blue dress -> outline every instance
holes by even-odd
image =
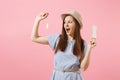
[[[75,56],[73,53],[73,48],[75,41],[73,40],[68,40],[68,45],[65,51],[63,52],[59,50],[54,56],[54,68],[56,68],[62,70],[77,70],[80,72],[63,72],[55,70],[53,70],[50,80],[83,80],[82,76],[79,69],[80,69],[79,65],[79,61],[80,57]],[[52,50],[54,50],[56,47],[59,40],[60,36],[59,34],[53,34],[55,35],[51,35],[47,36],[49,44]],[[87,44],[85,43],[87,42],[84,42],[85,50],[84,48],[84,52],[85,54]]]

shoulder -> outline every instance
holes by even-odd
[[[83,40],[84,47],[85,46],[87,45],[87,41],[85,40]]]
[[[55,39],[60,37],[60,34],[51,34],[46,37],[49,39]]]
[[[60,34],[52,34],[47,36],[48,42],[50,46],[54,51],[55,48],[57,43],[58,43],[60,36]]]

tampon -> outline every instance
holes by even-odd
[[[46,23],[46,29],[48,29],[48,23]]]
[[[92,27],[92,38],[96,38],[97,32],[96,34],[97,30],[97,28],[94,24]]]

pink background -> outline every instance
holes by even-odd
[[[85,40],[89,41],[91,37],[91,35],[92,25],[96,24],[98,28],[97,37],[97,45],[92,51],[90,63],[90,65],[86,72],[82,72],[85,79],[86,80],[120,80],[120,34],[120,4],[120,0],[58,0],[7,0],[3,0],[1,1],[0,2],[0,80],[49,80],[53,67],[53,51],[48,47],[50,46],[42,45],[38,44],[31,41],[30,38],[31,33],[35,17],[39,12],[43,12],[46,11],[50,14],[48,18],[41,22],[41,27],[40,25],[39,33],[44,36],[49,34],[60,33],[61,31],[61,26],[62,20],[61,22],[60,14],[66,12],[70,10],[76,10],[80,12],[82,16],[83,20],[84,27],[82,31],[82,35]],[[49,27],[47,30],[46,27],[46,23],[49,23]]]

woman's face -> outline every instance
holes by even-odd
[[[68,36],[72,36],[73,37],[76,26],[74,18],[71,16],[66,16],[64,20],[64,28],[66,32],[66,33]]]

